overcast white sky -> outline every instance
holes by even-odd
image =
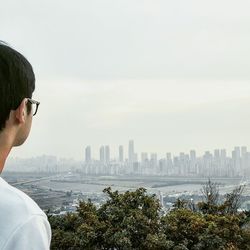
[[[74,0],[70,1],[60,0],[10,0],[1,2],[0,15],[0,39],[5,41],[24,54],[35,68],[37,88],[33,98],[41,101],[40,109],[33,121],[33,129],[26,144],[12,152],[12,156],[30,157],[45,154],[82,159],[85,146],[91,145],[93,154],[97,156],[100,145],[107,144],[111,146],[112,158],[118,154],[118,145],[124,145],[127,152],[128,139],[135,139],[135,151],[157,152],[162,156],[169,151],[175,153],[197,149],[198,153],[217,148],[226,148],[231,151],[235,145],[245,145],[250,148],[250,51],[250,1],[210,0],[174,0]]]

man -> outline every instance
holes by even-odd
[[[13,147],[18,146],[24,143],[28,136],[31,128],[32,118],[36,113],[40,102],[32,100],[32,95],[35,88],[35,76],[31,65],[21,54],[0,41],[0,172],[2,172],[7,157]],[[45,214],[31,198],[21,191],[13,187],[0,177],[0,250],[27,250],[31,249],[38,250],[45,250],[50,248],[51,232],[49,223]]]

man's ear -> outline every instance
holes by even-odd
[[[19,106],[15,111],[15,116],[18,122],[20,123],[24,123],[26,119],[27,111],[26,105],[27,101],[27,100],[28,99],[24,98]]]

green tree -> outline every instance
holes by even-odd
[[[98,214],[101,221],[104,221],[106,226],[103,232],[103,243],[106,248],[114,249],[148,249],[148,242],[152,243],[151,240],[154,239],[154,244],[158,243],[164,245],[164,239],[163,235],[157,236],[160,228],[160,219],[159,214],[160,210],[160,206],[159,202],[154,195],[150,195],[146,194],[146,189],[140,188],[135,191],[128,191],[124,193],[118,193],[118,191],[112,192],[111,188],[108,188],[103,191],[109,196],[108,201],[99,209]],[[157,241],[159,236],[161,240]]]
[[[174,242],[176,247],[178,246],[187,247],[189,250],[195,244],[199,243],[199,236],[205,229],[207,225],[206,221],[202,214],[193,212],[191,210],[184,208],[179,209],[175,209],[169,213],[162,217],[161,221],[164,232],[170,240]]]
[[[51,249],[59,249],[63,250],[70,249],[74,250],[81,249],[99,249],[99,234],[102,228],[102,224],[99,220],[97,214],[97,210],[91,201],[85,202],[80,202],[76,213],[69,213],[63,216],[50,216],[49,218],[52,230],[52,234],[53,236],[52,240]]]
[[[238,213],[237,208],[238,208],[242,189],[238,189],[225,196],[225,200],[222,204],[218,204],[217,194],[217,190],[211,182],[206,190],[206,196],[202,204],[204,206],[198,211],[189,206],[186,201],[180,200],[176,201],[174,209],[165,215],[161,214],[161,207],[158,200],[154,195],[148,195],[145,188],[140,188],[134,191],[128,191],[124,193],[120,193],[107,188],[103,191],[107,194],[107,201],[98,209],[90,200],[86,202],[80,202],[76,213],[72,213],[61,216],[49,216],[49,220],[52,228],[52,240],[51,249],[67,250],[90,249],[96,250],[101,249],[120,250],[124,249],[167,250],[210,250],[218,249],[221,250],[246,250],[250,249],[250,230],[242,226],[250,217],[249,213]]]

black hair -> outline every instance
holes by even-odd
[[[32,94],[35,89],[35,77],[32,66],[24,56],[12,48],[4,42],[0,41],[0,133],[4,128],[7,120],[8,120],[11,110],[16,110],[21,103],[24,98],[31,98]],[[29,113],[31,109],[29,105]]]

